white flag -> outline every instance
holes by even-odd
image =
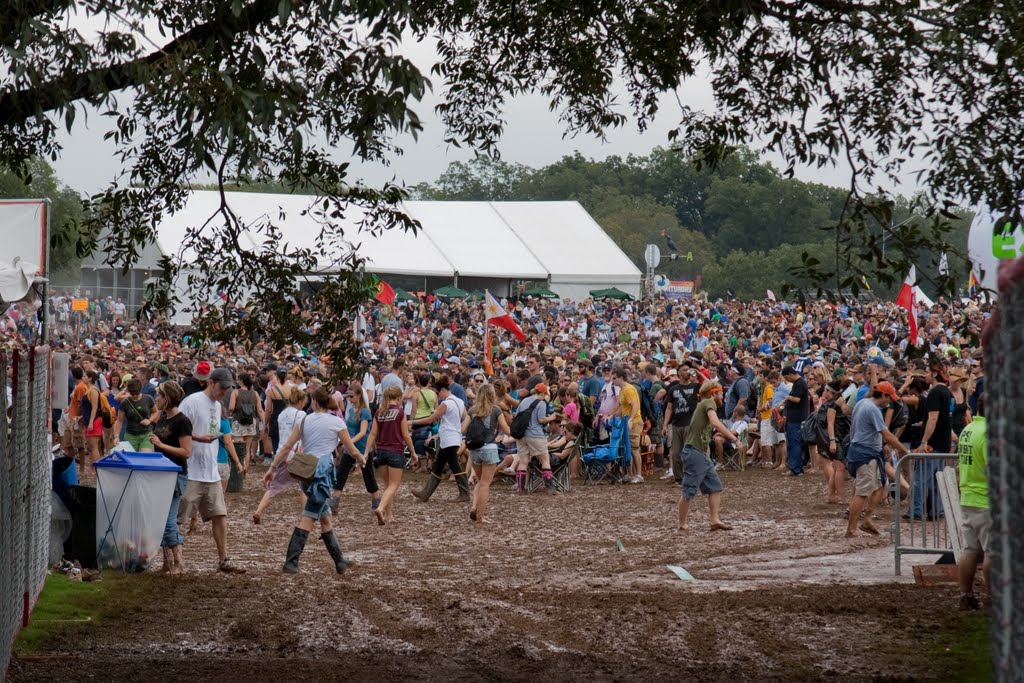
[[[939,274],[945,277],[948,277],[949,273],[948,261],[946,252],[942,252],[939,262],[938,268]]]

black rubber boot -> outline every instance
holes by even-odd
[[[430,477],[422,489],[413,491],[412,493],[416,498],[422,502],[427,502],[433,494],[441,480],[437,476],[430,472]]]
[[[456,476],[456,480],[459,491],[457,502],[469,502],[471,499],[469,482],[466,473],[458,473]]]
[[[303,551],[310,532],[295,527],[288,546],[286,560],[282,569],[286,573],[299,573],[299,558]]]
[[[343,574],[349,565],[343,558],[342,551],[338,540],[333,530],[331,530],[321,535],[321,539],[328,551],[335,565],[338,574]]]

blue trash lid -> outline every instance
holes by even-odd
[[[182,468],[161,454],[153,452],[136,452],[116,451],[95,462],[93,467],[122,468],[126,469],[152,471],[165,471],[180,472]]]

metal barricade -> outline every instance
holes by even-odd
[[[11,360],[12,416],[10,427],[5,416],[8,408],[5,390],[0,393],[0,471],[0,602],[0,672],[6,673],[18,631],[25,624],[45,581],[49,550],[51,463],[49,448],[50,418],[49,351],[48,347],[38,347],[23,353],[15,351]],[[0,384],[7,385],[8,356],[0,353]]]
[[[941,472],[947,463],[956,461],[956,454],[910,453],[899,458],[895,466],[896,472],[895,490],[896,518],[893,527],[895,562],[895,575],[901,575],[901,556],[912,554],[933,554],[942,555],[953,552],[953,544],[942,509],[936,473]],[[902,508],[902,493],[899,481],[905,464],[909,464],[910,473],[910,495],[906,512]],[[908,528],[907,533],[903,533],[905,524]]]

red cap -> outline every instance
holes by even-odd
[[[534,389],[534,393],[539,394],[544,394],[548,393],[548,388],[546,384],[542,383],[538,383]]]
[[[896,401],[900,400],[900,397],[892,384],[886,381],[876,383],[874,390],[887,396],[893,400]]]
[[[196,365],[195,376],[197,380],[204,380],[208,379],[211,372],[211,366],[209,362],[205,361],[201,361]]]

